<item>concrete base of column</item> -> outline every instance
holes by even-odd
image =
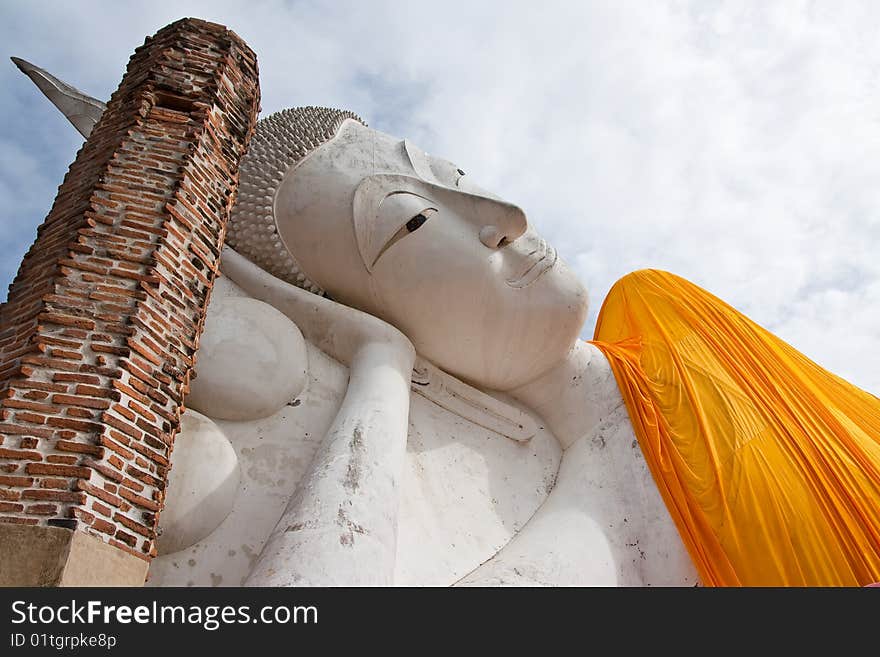
[[[29,587],[52,586],[73,587],[96,586],[142,586],[147,574],[148,562],[105,543],[97,538],[79,531],[59,527],[29,526],[9,524],[0,524],[0,587]]]

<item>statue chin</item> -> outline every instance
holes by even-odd
[[[490,300],[474,299],[474,312],[467,316],[458,316],[457,307],[450,307],[444,312],[424,312],[396,317],[393,309],[385,318],[402,330],[411,340],[419,355],[451,374],[479,388],[504,391],[520,387],[538,378],[563,360],[575,344],[582,329],[588,309],[588,295],[584,286],[561,260],[557,261],[526,288],[508,288]]]

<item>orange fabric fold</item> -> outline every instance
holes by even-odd
[[[761,586],[858,586],[880,581],[880,400],[818,366],[795,349],[703,289],[679,277],[662,271],[642,270],[618,280],[603,303],[593,341],[605,353],[611,365],[650,470],[705,585]]]

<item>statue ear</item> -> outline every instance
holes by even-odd
[[[21,71],[27,75],[53,104],[63,113],[84,138],[88,138],[94,126],[103,114],[106,106],[103,102],[88,96],[50,74],[46,71],[22,59],[15,57],[10,58]]]

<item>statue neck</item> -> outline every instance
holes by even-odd
[[[537,379],[520,387],[510,391],[511,396],[525,404],[541,416],[564,449],[592,430],[600,420],[622,403],[622,398],[610,366],[602,352],[591,344],[578,340],[565,359],[558,365]]]

